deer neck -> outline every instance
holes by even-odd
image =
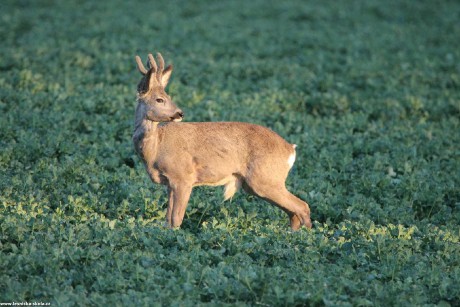
[[[145,109],[140,103],[136,109],[135,121],[135,125],[133,137],[133,141],[135,149],[139,156],[147,163],[154,160],[156,156],[158,148],[158,122],[156,122],[146,119],[145,114]]]
[[[147,108],[145,104],[143,103],[138,103],[135,114],[135,132],[141,132],[145,134],[155,134],[157,127],[159,123],[147,119]]]

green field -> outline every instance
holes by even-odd
[[[58,306],[87,305],[112,306],[192,306],[196,305],[317,306],[460,306],[460,1],[432,1],[299,1],[34,1],[2,0],[0,4],[0,302],[43,302]],[[133,56],[159,52],[175,67],[168,90],[174,101],[185,111],[187,121],[242,121],[266,125],[297,146],[297,160],[286,183],[290,190],[311,205],[313,230],[290,231],[285,213],[263,201],[239,191],[231,201],[222,203],[222,188],[194,188],[182,229],[172,230],[163,227],[167,198],[165,188],[151,183],[132,146],[136,85],[140,78]]]

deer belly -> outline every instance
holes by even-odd
[[[230,182],[234,181],[235,176],[228,176],[230,177],[226,177],[220,180],[202,180],[195,182],[194,186],[219,186],[226,185]]]
[[[208,186],[219,186],[228,184],[230,182],[235,180],[235,175],[226,173],[228,174],[216,173],[211,171],[203,170],[202,170],[197,172],[197,176],[196,181],[194,185],[197,186],[203,185]]]

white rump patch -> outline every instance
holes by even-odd
[[[289,168],[293,168],[292,167],[294,163],[296,158],[296,154],[295,149],[294,151],[289,157],[287,163],[288,161]]]

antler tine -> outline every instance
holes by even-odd
[[[165,63],[163,58],[161,54],[161,53],[158,52],[157,54],[157,58],[159,62],[158,78],[161,78],[161,76],[163,72]]]
[[[157,70],[157,65],[154,58],[152,54],[148,54],[149,62],[151,67],[153,67],[153,71],[156,72]]]
[[[147,70],[144,66],[141,59],[137,54],[135,58],[136,60],[138,69],[141,73],[141,74],[145,75],[148,71]]]

